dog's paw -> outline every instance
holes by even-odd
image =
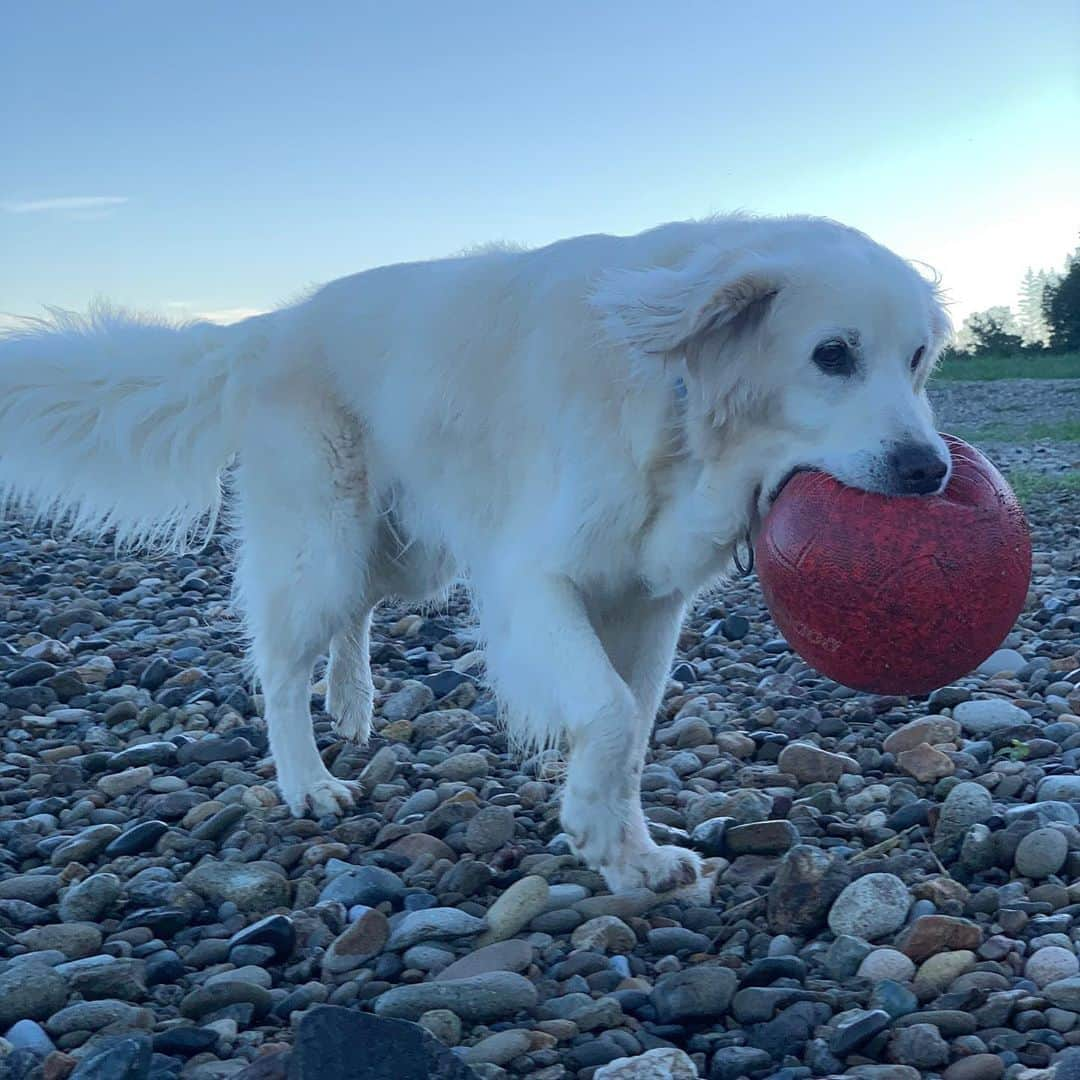
[[[293,815],[297,817],[311,816],[318,818],[341,815],[353,810],[362,793],[359,784],[340,780],[328,775],[308,783],[299,785],[294,788],[283,789],[283,796]]]
[[[373,710],[371,700],[339,690],[336,692],[332,686],[328,690],[326,701],[326,710],[333,721],[334,730],[344,739],[356,742],[361,745],[366,743],[371,733]]]
[[[612,892],[616,893],[645,888],[657,893],[678,892],[707,899],[711,892],[712,882],[702,874],[701,858],[694,851],[674,846],[652,846],[632,855],[615,866],[600,866],[600,871]]]

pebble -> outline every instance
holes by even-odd
[[[67,999],[67,986],[65,980],[51,968],[38,963],[25,963],[14,969],[0,972],[0,1030],[4,1030],[21,1020],[44,1020],[58,1011]]]
[[[520,1011],[532,1008],[537,1002],[537,991],[533,983],[521,975],[509,972],[493,972],[462,979],[400,986],[385,992],[375,1000],[374,1009],[377,1016],[414,1020],[429,1010],[448,1009],[467,1022],[487,1023],[512,1017]]]
[[[911,898],[905,883],[895,875],[884,873],[872,873],[857,879],[844,889],[833,904],[828,917],[829,926],[835,935],[845,934],[871,941],[878,940],[894,932],[903,924],[911,904]]]
[[[386,946],[391,950],[402,950],[422,941],[445,940],[471,936],[481,933],[488,925],[484,920],[455,908],[441,907],[409,912],[394,926]]]
[[[529,875],[516,882],[498,897],[488,910],[485,917],[488,929],[477,939],[476,944],[480,946],[512,937],[543,912],[549,900],[550,888],[547,881],[538,875]]]
[[[1031,722],[1030,714],[1010,702],[995,698],[961,702],[953,710],[954,718],[966,733],[976,736],[984,736],[1024,726]]]
[[[323,971],[331,975],[339,975],[358,968],[371,958],[379,954],[386,945],[390,936],[390,927],[386,916],[378,909],[366,908],[359,915],[328,947],[322,961]]]
[[[692,1059],[683,1051],[675,1047],[658,1047],[643,1054],[631,1057],[619,1057],[598,1068],[593,1075],[593,1080],[694,1080],[700,1075]]]
[[[916,966],[914,961],[903,953],[891,948],[880,948],[872,951],[863,959],[857,971],[857,976],[877,982],[884,980],[890,980],[900,983],[909,982],[915,974]]]
[[[282,908],[288,906],[288,882],[278,868],[255,863],[236,864],[207,861],[188,873],[183,880],[187,887],[214,904],[233,903],[239,911],[250,914],[263,914],[275,908]]]
[[[1014,861],[1017,872],[1028,878],[1042,879],[1058,873],[1064,865],[1068,854],[1068,841],[1064,833],[1054,828],[1041,828],[1033,831],[1021,839],[1016,849]]]
[[[1038,949],[1027,958],[1024,968],[1024,975],[1042,989],[1050,983],[1070,978],[1080,974],[1080,962],[1072,949],[1058,946],[1048,946]]]

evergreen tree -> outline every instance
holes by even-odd
[[[1048,343],[1049,331],[1043,309],[1044,294],[1052,276],[1041,270],[1037,273],[1029,267],[1023,279],[1020,290],[1018,319],[1020,331],[1024,344],[1028,346],[1043,347]]]
[[[1080,351],[1080,248],[1067,259],[1067,271],[1063,278],[1045,291],[1043,305],[1044,316],[1048,325],[1050,346],[1056,351]]]
[[[977,353],[986,353],[996,355],[1013,355],[1022,351],[1023,342],[1016,319],[1010,309],[1004,306],[995,306],[983,312],[975,312],[966,319],[963,328],[965,335],[971,342],[972,350]]]

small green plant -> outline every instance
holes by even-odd
[[[1006,757],[1013,762],[1026,760],[1030,753],[1030,748],[1028,744],[1022,740],[1012,739],[1010,747],[1005,747],[998,751],[997,756]]]

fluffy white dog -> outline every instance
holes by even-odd
[[[389,594],[419,601],[463,576],[475,600],[490,675],[517,738],[542,745],[563,738],[571,749],[561,819],[581,858],[602,873],[613,890],[690,884],[701,872],[694,852],[652,842],[640,804],[640,779],[647,742],[687,603],[724,572],[786,478],[799,467],[823,468],[851,486],[887,493],[935,492],[947,481],[949,454],[935,430],[923,387],[950,327],[934,287],[909,264],[855,230],[825,220],[732,218],[665,225],[633,237],[585,236],[531,251],[501,250],[373,270],[333,282],[294,306],[226,328],[202,324],[173,326],[108,310],[29,321],[0,341],[0,485],[8,500],[97,535],[114,528],[123,541],[190,543],[214,525],[223,470],[237,460],[238,598],[245,613],[281,791],[293,811],[338,812],[352,804],[354,788],[330,775],[317,752],[309,712],[311,667],[330,648],[328,708],[343,735],[363,741],[370,731],[373,693],[367,653],[371,611]]]

